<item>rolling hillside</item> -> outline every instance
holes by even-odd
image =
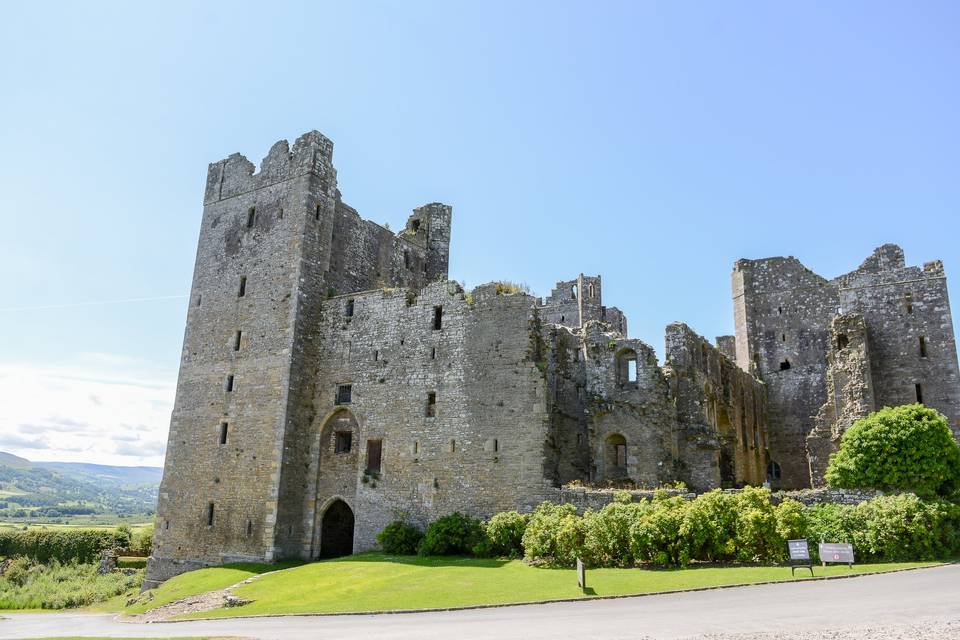
[[[11,522],[66,522],[81,518],[85,520],[144,517],[153,515],[162,469],[158,467],[130,467],[77,463],[53,462],[35,462],[0,451],[0,520]]]

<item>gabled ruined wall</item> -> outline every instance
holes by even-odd
[[[876,409],[871,372],[871,359],[867,328],[864,318],[859,314],[847,314],[833,318],[831,324],[831,344],[828,356],[827,401],[821,408],[815,419],[815,425],[807,439],[807,443],[811,482],[813,486],[822,486],[830,454],[838,450],[841,436],[857,419],[867,416]]]
[[[958,371],[956,344],[943,264],[937,260],[922,267],[906,266],[902,249],[895,245],[882,245],[858,269],[833,281],[838,288],[843,313],[861,313],[865,322],[870,344],[870,369],[877,407],[908,404],[918,401],[916,385],[920,385],[922,402],[947,416],[955,434],[960,440],[960,375]]]
[[[541,333],[543,340],[543,365],[546,376],[551,427],[547,450],[547,476],[557,486],[576,480],[585,481],[590,477],[590,450],[586,411],[586,375],[582,332],[557,325],[544,325]]]
[[[587,415],[592,461],[591,480],[597,482],[631,480],[641,485],[652,487],[674,479],[676,412],[668,393],[667,382],[651,347],[639,340],[625,338],[600,322],[588,322],[584,327]],[[616,447],[619,443],[625,446],[625,464],[618,464]],[[630,380],[628,363],[633,358],[637,364],[635,380]]]
[[[741,486],[745,484],[762,484],[766,474],[766,418],[764,385],[683,323],[671,323],[666,330],[666,370],[677,412],[678,474],[694,491],[703,491],[722,486]]]
[[[403,517],[421,526],[454,510],[481,518],[503,509],[531,508],[547,495],[546,448],[550,430],[545,376],[538,365],[532,345],[541,341],[533,297],[525,295],[497,295],[495,285],[474,289],[471,303],[455,283],[438,282],[417,293],[406,290],[381,290],[333,298],[323,304],[323,318],[317,329],[322,344],[315,402],[317,414],[302,445],[309,453],[308,494],[301,507],[305,530],[316,531],[325,505],[337,497],[348,503],[356,516],[355,550],[373,548],[376,534],[391,521]],[[350,454],[334,454],[334,430],[325,423],[347,409],[357,421]],[[367,439],[382,439],[382,470],[378,478],[365,477]],[[352,398],[349,405],[335,405],[337,385],[351,384]],[[302,539],[304,557],[315,557],[320,543],[315,534]],[[427,415],[428,394],[436,393],[435,416]],[[435,308],[442,307],[442,328],[433,329]],[[354,308],[352,317],[345,315],[349,300]]]

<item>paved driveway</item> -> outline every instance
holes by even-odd
[[[839,580],[777,584],[631,598],[428,613],[310,617],[302,616],[147,624],[118,623],[106,614],[15,614],[0,622],[0,638],[32,638],[52,636],[170,637],[208,635],[280,639],[375,638],[379,639],[477,639],[636,638],[672,639],[712,633],[782,632],[866,625],[902,625],[932,620],[960,620],[960,564],[943,567]]]

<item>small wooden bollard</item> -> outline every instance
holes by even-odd
[[[577,574],[578,584],[582,592],[586,592],[587,585],[586,584],[585,570],[585,566],[581,559],[578,557],[576,561]]]

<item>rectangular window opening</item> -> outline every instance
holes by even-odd
[[[436,359],[436,348],[434,347],[432,348],[431,349],[430,357],[432,360]]]
[[[215,506],[213,502],[209,502],[207,510],[207,526],[213,526],[214,520]]]
[[[837,349],[842,350],[848,346],[848,338],[846,334],[837,334]]]
[[[199,307],[201,306],[202,302],[202,294],[198,294],[196,301],[196,306]]]
[[[337,391],[335,401],[335,405],[342,405],[351,404],[352,400],[352,384],[342,384],[337,386]]]
[[[380,350],[374,350],[373,355],[373,360],[375,361],[379,361]]]
[[[442,306],[434,306],[433,323],[433,330],[442,330],[442,322],[443,310]]]
[[[228,430],[228,422],[222,422],[220,426],[219,435],[219,444],[224,446],[227,442]]]
[[[248,211],[247,228],[253,228],[255,223],[256,211],[255,207],[251,207]]]
[[[367,464],[366,471],[374,473],[379,473],[381,470],[382,446],[382,440],[378,439],[372,439],[367,441]]]
[[[627,361],[627,378],[628,382],[635,383],[637,382],[637,363],[635,359],[632,359]]]
[[[920,357],[927,357],[927,348],[926,341],[924,336],[919,336],[919,349]]]
[[[315,220],[319,221],[321,216],[321,205],[317,204],[315,208]]]
[[[916,402],[919,404],[923,404],[923,399],[922,388],[920,383],[916,383],[915,388]]]
[[[411,263],[409,251],[405,250],[404,253],[404,264],[405,268],[409,269],[411,265]]]
[[[238,294],[238,297],[244,297],[246,290],[247,276],[241,276]]]
[[[234,375],[230,374],[231,375],[227,375],[225,383],[225,392],[232,392],[234,387]]]
[[[346,317],[351,318],[353,317],[355,308],[354,300],[349,298],[346,302],[345,309],[344,313]]]
[[[905,308],[907,314],[913,314],[913,299],[911,293],[907,293],[905,296]]]
[[[352,446],[352,432],[346,431],[344,432],[336,432],[335,449],[335,453],[350,453]]]
[[[426,409],[426,417],[435,417],[436,413],[436,392],[429,392],[428,395]]]
[[[237,330],[235,336],[233,348],[234,351],[239,351],[241,346],[242,332],[243,331]]]

